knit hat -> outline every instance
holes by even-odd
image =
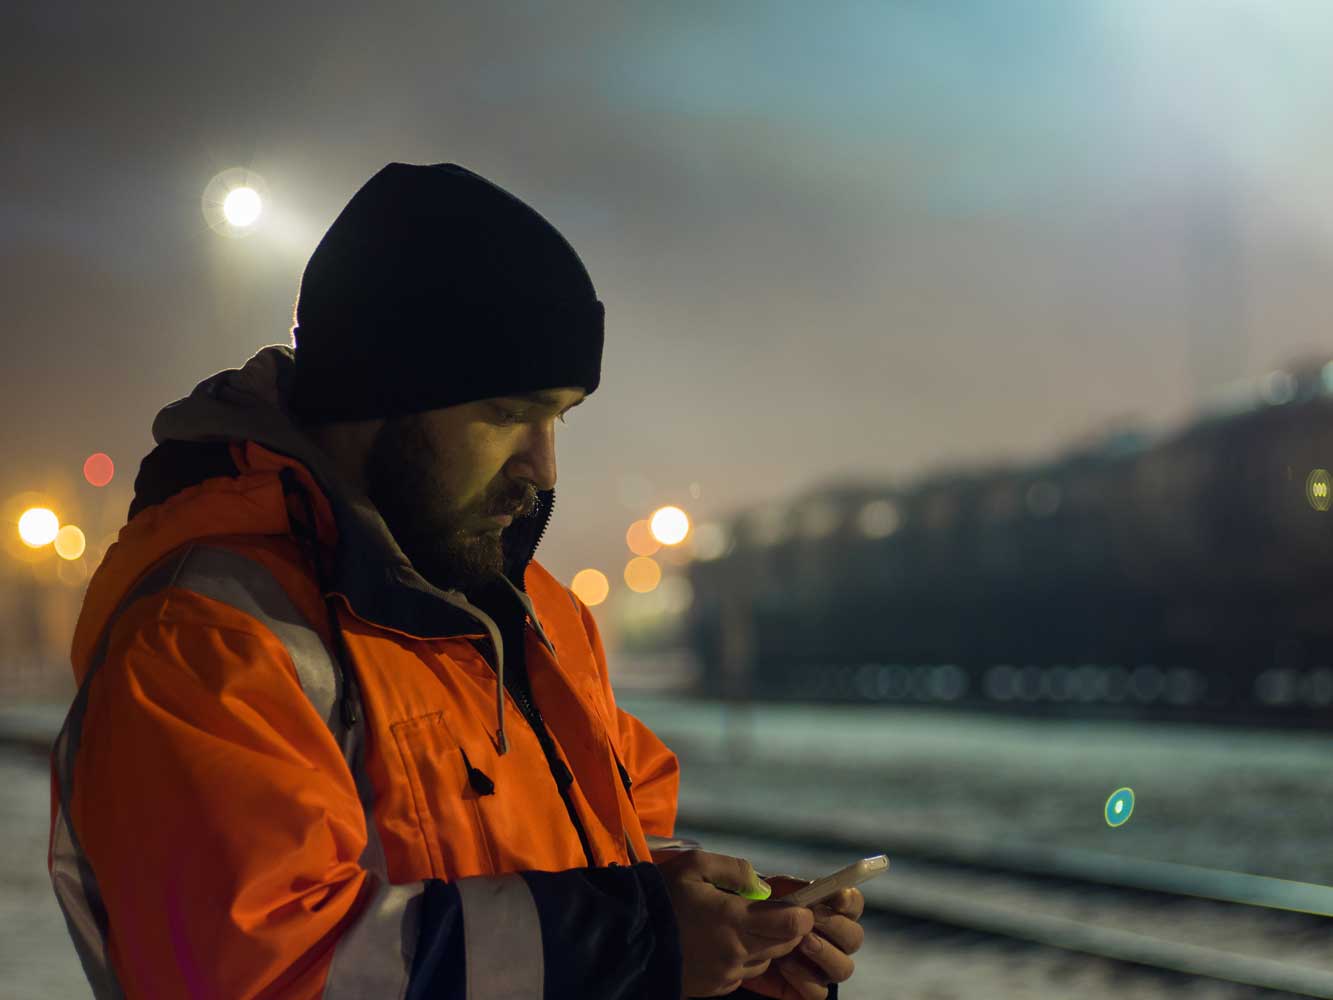
[[[454,163],[419,165],[389,163],[354,195],[322,238],[308,262],[301,281],[293,330],[295,365],[288,405],[297,421],[314,424],[414,413],[482,399],[577,385],[590,394],[599,386],[605,310],[577,253],[543,216],[503,188]]]

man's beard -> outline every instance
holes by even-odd
[[[437,474],[442,464],[416,415],[388,419],[377,433],[367,458],[365,471],[366,493],[381,515],[394,538],[417,572],[439,589],[479,590],[499,581],[504,571],[504,554],[499,530],[482,530],[463,520],[468,514],[450,509],[449,497]],[[495,506],[511,511],[523,503],[522,499],[506,504],[502,501]]]

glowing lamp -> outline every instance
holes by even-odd
[[[54,547],[57,554],[63,559],[72,561],[78,559],[83,555],[86,548],[86,538],[81,529],[73,525],[65,525],[59,529],[54,540]]]
[[[634,522],[629,528],[626,535],[626,543],[631,552],[638,556],[653,556],[661,547],[661,543],[654,537],[648,520],[642,519]]]
[[[206,222],[218,234],[232,237],[245,237],[256,231],[268,197],[268,188],[262,177],[248,168],[236,167],[223,171],[212,178],[206,186],[200,203]]]
[[[628,562],[625,568],[624,577],[627,586],[636,593],[649,593],[657,587],[661,580],[662,574],[660,566],[652,559],[647,557],[636,557]]]
[[[262,201],[258,193],[252,187],[239,187],[230,191],[223,199],[222,210],[225,218],[232,226],[245,227],[252,225],[258,218],[262,210]]]
[[[40,548],[55,541],[59,530],[59,522],[54,512],[46,508],[30,508],[21,515],[18,522],[18,530],[21,540],[31,548]]]
[[[1328,470],[1320,468],[1311,471],[1306,482],[1306,497],[1311,507],[1317,511],[1323,512],[1328,511],[1333,500],[1333,479]]]
[[[83,467],[83,473],[86,480],[95,487],[104,487],[110,483],[114,476],[114,464],[108,455],[99,452],[87,457]]]
[[[591,607],[598,605],[605,601],[609,593],[609,582],[606,576],[596,569],[588,568],[578,572],[571,583],[570,588],[583,603]]]
[[[682,541],[689,532],[690,522],[685,512],[678,507],[668,506],[655,511],[650,520],[650,526],[653,537],[665,545],[673,545]]]

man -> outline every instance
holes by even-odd
[[[760,887],[748,861],[670,846],[679,773],[676,758],[642,723],[617,708],[592,612],[532,557],[554,509],[554,422],[598,387],[605,312],[577,255],[546,220],[509,193],[460,166],[389,164],[355,195],[316,248],[302,279],[291,348],[273,345],[158,413],[127,524],[89,585],[72,656],[80,689],[54,750],[50,875],[96,995],[157,997],[664,998],[744,992],[813,999],[850,974],[863,899],[853,890],[819,911],[737,895]]]

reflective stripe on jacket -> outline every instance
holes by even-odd
[[[531,557],[541,530],[518,555],[516,599],[529,613],[523,648],[532,693],[572,780],[566,790],[595,864],[592,868],[535,732],[510,699],[497,698],[504,651],[496,623],[457,592],[438,592],[407,567],[373,512],[354,509],[316,453],[303,450],[264,388],[290,366],[289,348],[267,348],[242,370],[219,375],[158,417],[158,441],[224,441],[232,472],[198,479],[132,516],[89,586],[72,656],[80,690],[53,752],[51,876],[97,996],[402,997],[679,996],[679,948],[669,900],[648,854],[647,835],[671,836],[679,775],[676,758],[646,727],[616,706],[597,625],[589,609]],[[282,483],[294,476],[310,502],[318,548],[337,565],[327,594],[297,538],[304,515]]]

